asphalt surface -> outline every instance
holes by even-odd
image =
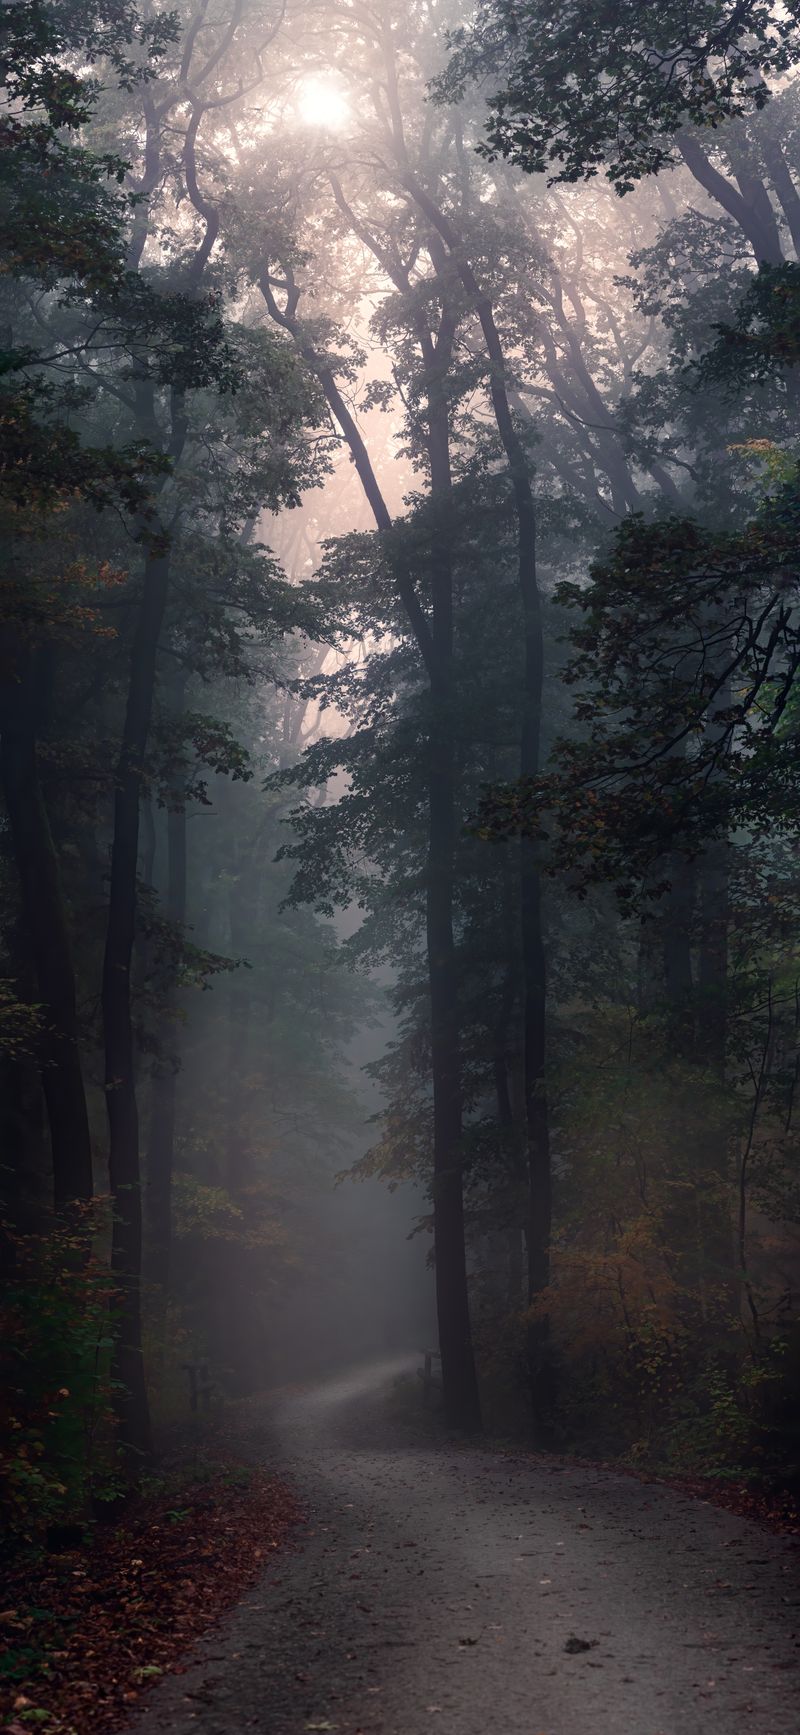
[[[450,1444],[392,1420],[390,1386],[399,1366],[385,1363],[285,1399],[277,1412],[255,1405],[248,1410],[249,1450],[275,1461],[276,1442],[310,1515],[296,1546],[269,1567],[262,1583],[197,1649],[186,1673],[160,1682],[130,1727],[133,1735],[233,1735],[252,1729],[267,1735],[553,1735],[796,1735],[800,1728],[800,1578],[794,1544],[721,1509],[622,1475]]]

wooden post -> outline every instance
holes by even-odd
[[[189,1403],[191,1412],[196,1413],[198,1405],[197,1390],[197,1382],[196,1369],[194,1364],[184,1364],[184,1369],[187,1373],[189,1381]]]
[[[423,1406],[429,1408],[432,1390],[442,1390],[442,1379],[434,1374],[433,1365],[435,1361],[441,1362],[440,1352],[436,1351],[425,1350],[420,1352],[423,1356],[424,1362],[424,1367],[417,1370],[417,1374],[423,1386]]]

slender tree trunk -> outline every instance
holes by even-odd
[[[148,798],[142,803],[141,812],[142,844],[141,853],[141,873],[144,884],[149,887],[154,887],[157,850],[157,835],[155,814],[152,800]]]
[[[6,811],[19,877],[21,907],[37,984],[37,993],[46,1027],[42,1043],[42,1079],[51,1143],[55,1208],[60,1212],[76,1201],[86,1201],[92,1198],[92,1156],[88,1112],[80,1057],[74,969],[58,859],[39,777],[36,742],[36,669],[23,654],[16,659],[18,680],[4,682],[0,694],[0,765]]]
[[[131,1003],[131,968],[135,931],[141,778],[151,719],[158,643],[166,605],[169,577],[169,555],[151,552],[146,555],[141,599],[132,648],[126,713],[116,779],[108,919],[102,990],[105,1043],[105,1068],[109,1139],[110,1180],[114,1211],[111,1266],[119,1288],[119,1313],[114,1364],[121,1443],[132,1475],[150,1455],[152,1448],[141,1333],[142,1214],[138,1111],[135,1086],[135,1058]]]
[[[663,939],[658,921],[652,911],[648,910],[640,917],[637,952],[637,1009],[640,1016],[646,1016],[655,1012],[660,1002],[663,970]]]
[[[680,152],[693,176],[715,202],[731,216],[741,229],[752,249],[757,263],[782,264],[783,256],[777,224],[769,200],[760,196],[763,188],[761,183],[737,187],[715,168],[698,140],[688,135],[680,135],[677,142]]]
[[[226,1145],[226,1185],[233,1198],[240,1199],[250,1179],[251,1162],[248,1135],[248,1095],[245,1084],[250,1056],[251,1006],[250,970],[242,968],[231,975],[228,987],[228,1121]],[[249,855],[249,847],[242,847],[240,843],[231,866],[228,895],[229,943],[231,956],[246,960],[252,936],[252,912],[248,907],[241,881]],[[231,804],[235,801],[235,791],[230,789]],[[236,838],[236,829],[231,823],[232,837]]]
[[[728,936],[730,913],[729,881],[730,851],[726,837],[711,842],[699,863],[700,919],[700,940],[698,962],[699,1013],[698,1032],[698,1058],[706,1064],[718,1084],[720,1123],[710,1127],[703,1152],[702,1171],[698,1178],[698,1211],[703,1259],[712,1300],[711,1310],[728,1325],[738,1314],[740,1306],[740,1283],[737,1270],[730,1204],[732,1173],[729,1134],[723,1110],[725,1089],[728,1033]]]
[[[165,1301],[169,1285],[172,1238],[172,1203],[178,1064],[168,1055],[166,1067],[153,1078],[151,1097],[151,1121],[147,1168],[148,1269],[152,1281],[158,1285]],[[185,790],[177,789],[171,792],[171,802],[167,815],[167,880],[165,913],[170,924],[181,934],[186,920],[187,883],[187,834]],[[164,1029],[167,1042],[171,1042],[177,1029],[175,1018],[178,1007],[178,990],[173,976],[167,986],[164,1011]],[[180,678],[172,692],[175,711],[183,710],[185,680]]]
[[[692,1223],[681,1223],[675,1235],[676,1244],[696,1249],[696,1267],[689,1270],[689,1290],[696,1290],[704,1329],[729,1327],[740,1306],[731,1207],[729,1141],[723,1106],[727,1045],[727,998],[729,898],[729,845],[726,837],[711,841],[697,862],[688,862],[678,850],[669,861],[670,886],[662,926],[666,995],[671,1018],[671,1035],[676,1053],[689,1067],[709,1071],[720,1086],[716,1093],[704,1088],[695,1099],[702,1106],[699,1122],[692,1101],[687,1104],[693,1180]],[[724,741],[731,692],[725,684],[708,719],[709,736]]]
[[[728,1036],[730,886],[731,846],[726,833],[708,843],[698,865],[700,932],[697,976],[699,993],[698,1059],[707,1066],[717,1084],[719,1123],[710,1127],[703,1156],[699,1203],[703,1247],[717,1316],[729,1325],[740,1309],[741,1295],[730,1208],[732,1169],[729,1133],[724,1114]],[[708,735],[724,744],[726,729],[725,719],[731,703],[730,683],[724,682],[708,720]]]
[[[462,1116],[455,943],[453,933],[453,864],[456,828],[453,741],[445,717],[451,698],[446,680],[432,694],[432,727],[429,748],[429,840],[426,905],[427,952],[430,988],[434,1131],[434,1175],[433,1188],[436,1289],[446,1415],[449,1425],[464,1431],[477,1431],[481,1423],[470,1323],[464,1226]]]
[[[701,1005],[701,1046],[704,1057],[717,1077],[722,1080],[725,1074],[727,1033],[729,890],[729,845],[724,837],[710,844],[701,858],[699,872],[700,896],[700,937],[698,983]]]
[[[452,569],[441,529],[434,559],[434,625],[432,631],[402,557],[394,563],[395,584],[428,674],[431,698],[431,738],[429,752],[429,825],[426,927],[431,1009],[432,1064],[434,1099],[434,1229],[438,1317],[445,1409],[451,1425],[470,1432],[480,1428],[480,1407],[472,1343],[464,1235],[461,1092],[452,907],[455,836],[455,762],[452,737]],[[271,318],[291,334],[305,360],[313,368],[345,440],[379,532],[391,532],[393,524],[362,437],[331,371],[304,341],[296,320],[296,295],[283,312],[278,306],[266,271],[258,280]],[[437,409],[428,353],[431,423],[432,486],[444,502],[449,496],[448,422],[444,395]]]
[[[457,960],[453,926],[457,835],[457,773],[454,728],[455,721],[452,526],[452,484],[449,447],[449,412],[443,384],[453,338],[435,349],[427,332],[423,334],[423,355],[426,363],[431,491],[436,510],[432,555],[432,630],[434,659],[431,681],[431,724],[429,746],[429,841],[426,904],[427,951],[430,989],[434,1125],[434,1225],[437,1303],[446,1416],[450,1425],[468,1433],[481,1430],[481,1415],[470,1322],[463,1197],[463,1122]]]
[[[153,1450],[142,1347],[141,1286],[142,1264],[142,1186],[131,996],[131,973],[136,921],[141,787],[154,698],[157,655],[169,589],[170,569],[169,539],[164,529],[146,520],[140,532],[145,551],[140,597],[133,636],[125,717],[116,772],[108,915],[102,989],[105,1054],[105,1084],[109,1131],[109,1169],[113,1205],[112,1268],[118,1287],[118,1318],[113,1367],[118,1422],[127,1470],[132,1481]],[[137,433],[157,447],[162,444],[152,381],[136,380]],[[172,392],[169,456],[174,466],[180,459],[187,431],[183,393]]]
[[[524,1216],[520,1206],[525,1193],[524,1153],[520,1153],[517,1121],[515,1117],[507,1049],[508,1027],[515,996],[513,977],[506,985],[500,1019],[494,1032],[494,1048],[493,1067],[497,1116],[505,1162],[507,1199],[506,1247],[507,1251],[507,1300],[509,1308],[514,1312],[521,1308],[523,1301],[524,1267],[523,1262],[523,1228]]]
[[[34,1053],[5,1053],[0,1056],[0,1215],[15,1234],[36,1234],[44,1231],[52,1213],[52,1181],[40,1068]],[[4,971],[22,1004],[35,1005],[39,999],[35,969],[31,958],[25,922],[21,909],[3,933]],[[14,1250],[11,1242],[0,1235],[0,1276],[13,1266]],[[7,831],[0,844],[3,872],[10,865],[11,841]]]
[[[527,1230],[529,1303],[535,1303],[550,1282],[550,1244],[552,1229],[552,1194],[548,1106],[545,1081],[546,1053],[546,968],[542,921],[542,895],[536,843],[525,836],[520,841],[520,890],[524,999],[523,1056],[526,1124],[528,1133],[529,1217]],[[520,764],[521,778],[534,778],[539,771],[543,674],[543,627],[536,563],[536,512],[525,458],[505,402],[497,423],[505,428],[504,442],[514,483],[518,525],[518,573],[524,623],[524,688]],[[552,1361],[547,1320],[542,1317],[531,1324],[529,1346],[534,1409],[541,1426],[546,1427],[554,1397]]]
[[[678,1053],[686,1059],[694,1055],[695,1026],[692,957],[692,927],[695,887],[694,865],[676,850],[669,861],[670,888],[665,894],[661,923],[664,984],[672,1040]]]
[[[5,1054],[0,1059],[0,1215],[18,1233],[27,1235],[43,1232],[50,1218],[50,1176],[39,1071],[31,1057]]]
[[[481,325],[489,363],[489,390],[498,431],[507,460],[514,495],[518,536],[518,579],[524,629],[524,694],[519,769],[523,778],[535,777],[539,770],[544,665],[542,606],[538,582],[536,551],[536,510],[527,456],[515,426],[508,396],[506,361],[490,297],[481,290],[456,230],[413,174],[402,175],[408,190],[447,247]],[[528,1139],[529,1204],[527,1229],[530,1303],[534,1303],[549,1284],[552,1205],[549,1119],[545,1080],[546,1046],[546,967],[542,928],[541,885],[536,844],[530,839],[520,840],[520,882],[524,999],[525,1110]],[[554,1400],[554,1371],[547,1318],[541,1315],[531,1323],[529,1345],[531,1393],[535,1417],[541,1433],[547,1433]]]
[[[800,197],[780,143],[777,138],[767,140],[764,146],[764,156],[771,182],[779,201],[788,224],[795,251],[800,257]]]

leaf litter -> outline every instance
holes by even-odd
[[[118,1523],[88,1525],[82,1542],[62,1552],[15,1559],[4,1575],[3,1607],[0,1611],[0,1725],[4,1735],[28,1735],[39,1726],[50,1735],[98,1735],[119,1725],[160,1675],[178,1671],[189,1646],[257,1581],[271,1555],[283,1545],[303,1514],[291,1490],[278,1479],[259,1472],[234,1473],[222,1468],[182,1490],[177,1519],[174,1493],[141,1499],[122,1511]]]

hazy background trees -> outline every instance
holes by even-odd
[[[219,1390],[239,1391],[433,1333],[431,1253],[449,1422],[518,1428],[538,1440],[777,1475],[791,1456],[797,1407],[796,914],[798,174],[795,8],[705,6],[685,42],[672,8],[568,6],[557,21],[526,4],[509,39],[506,9],[313,1],[197,0],[173,10],[29,0],[3,15],[3,527],[7,556],[2,625],[3,1162],[9,1314],[37,1318],[26,1378],[8,1365],[19,1451],[7,1459],[8,1499],[27,1511],[30,1452],[44,1465],[34,1498],[58,1506],[136,1475],[152,1450],[150,1416],[177,1412],[184,1363],[208,1362]],[[87,1373],[64,1398],[41,1346],[51,1314]]]

